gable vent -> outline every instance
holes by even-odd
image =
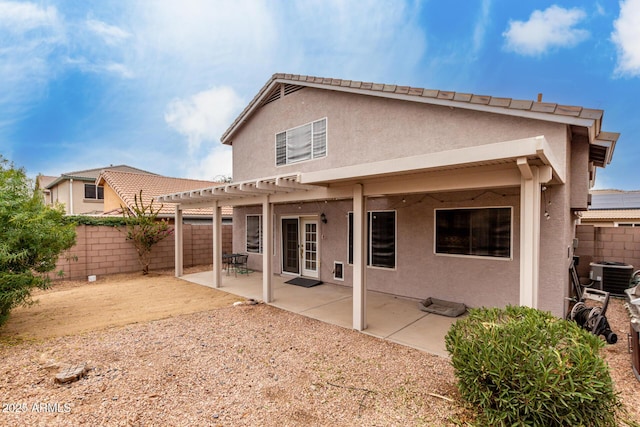
[[[279,85],[273,89],[271,93],[267,96],[261,105],[262,106],[266,105],[279,99],[280,99],[281,92],[280,85]]]
[[[285,96],[302,89],[304,88],[304,86],[289,84],[285,84],[284,87],[284,94]]]

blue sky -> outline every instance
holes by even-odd
[[[50,175],[123,163],[168,176],[211,179],[232,174],[230,148],[221,145],[218,138],[271,76],[278,72],[394,84],[520,99],[534,99],[542,92],[544,101],[604,110],[603,130],[621,133],[611,165],[597,172],[597,188],[640,189],[640,44],[640,0],[523,1],[503,0],[389,0],[266,0],[162,0],[0,1],[0,153],[33,176],[39,173]]]

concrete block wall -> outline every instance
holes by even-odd
[[[640,269],[640,227],[595,227],[591,225],[578,225],[576,232],[576,236],[578,239],[578,247],[574,253],[580,257],[580,262],[578,266],[578,272],[580,276],[588,277],[591,262],[609,261],[618,262],[634,266],[634,270]]]
[[[60,257],[56,271],[63,270],[65,279],[85,279],[90,275],[100,276],[110,274],[141,271],[141,267],[133,244],[126,240],[126,235],[123,227],[92,226],[82,225],[76,228],[77,237],[75,246]],[[212,264],[212,225],[201,225],[183,224],[184,236],[184,267]],[[150,270],[173,268],[175,260],[174,237],[170,236],[157,244],[152,250],[152,260],[150,266]],[[232,225],[222,225],[223,252],[232,252]]]

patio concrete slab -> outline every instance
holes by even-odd
[[[410,346],[439,356],[448,357],[445,345],[445,337],[451,325],[461,318],[453,318],[432,314],[426,314],[426,315],[386,338],[392,341],[401,344]]]
[[[321,305],[311,308],[299,313],[299,314],[329,323],[351,329],[353,326],[353,303],[352,296],[337,299],[332,302]],[[350,287],[346,289],[350,291]]]
[[[338,300],[351,297],[351,289],[346,287],[329,284],[324,284],[308,288],[287,284],[280,286],[275,286],[274,291],[274,300],[271,305],[290,311],[298,313],[302,313],[314,308],[336,302]]]
[[[418,301],[396,297],[391,295],[369,292],[367,295],[367,328],[363,332],[382,338],[386,338],[399,331],[408,325],[424,317],[427,314],[418,309]]]
[[[418,308],[418,301],[372,291],[367,291],[367,327],[363,333],[448,358],[444,342],[444,338],[450,327],[458,318],[451,318],[423,312]],[[272,282],[274,300],[270,305],[322,321],[350,329],[353,327],[353,307],[352,288],[331,284],[327,284],[306,288],[284,283],[292,277],[273,275]],[[262,300],[262,275],[258,271],[248,275],[223,275],[220,290],[246,298]],[[183,275],[182,279],[213,288],[213,271]]]

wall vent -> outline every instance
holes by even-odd
[[[285,84],[284,87],[284,94],[285,96],[295,92],[304,88],[304,86],[289,84]]]
[[[273,89],[265,99],[260,106],[264,106],[281,98],[281,85],[279,85]]]

